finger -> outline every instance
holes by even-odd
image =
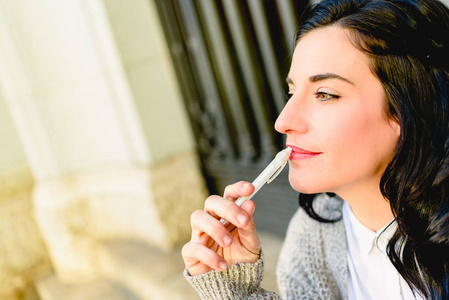
[[[195,276],[209,271],[208,267],[215,270],[224,270],[227,268],[227,264],[223,257],[222,257],[215,252],[201,244],[194,241],[191,241],[185,245],[182,249],[182,253],[183,259],[187,269],[191,276]]]
[[[257,234],[256,229],[256,223],[254,218],[254,214],[255,204],[253,201],[249,200],[242,205],[242,209],[247,213],[250,218],[248,222],[245,226],[238,228],[239,235],[240,237],[240,241],[245,248],[249,251],[255,253],[253,254],[258,254],[260,250],[260,241]]]
[[[256,227],[256,224],[254,216],[255,208],[255,204],[252,200],[248,200],[242,205],[241,209],[249,216],[249,220],[245,226],[244,226],[240,228],[246,230],[251,231],[255,231]]]
[[[234,201],[238,198],[242,196],[249,196],[254,190],[254,186],[250,183],[245,181],[241,181],[234,184],[227,186],[224,191],[223,197]]]
[[[205,207],[205,211],[209,214],[217,218],[223,218],[227,220],[231,223],[238,227],[245,226],[249,220],[249,216],[248,216],[247,212],[240,207],[235,204],[234,201],[216,196],[217,197],[210,197],[206,200]]]
[[[254,219],[255,205],[254,201],[250,200],[247,200],[241,207],[241,209],[246,212],[247,215],[253,219]]]
[[[230,246],[232,242],[232,238],[230,234],[227,229],[223,226],[217,218],[215,218],[206,212],[204,211],[198,210],[191,214],[192,238],[193,239],[205,245],[207,242],[207,236],[211,237],[214,240],[221,246],[226,248]]]

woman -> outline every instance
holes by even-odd
[[[238,197],[251,194],[253,186],[243,181],[227,187],[223,197],[211,196],[206,201],[205,210],[192,213],[192,240],[182,248],[187,279],[204,299],[449,299],[449,194],[449,96],[449,10],[437,0],[328,0],[316,5],[300,27],[287,83],[289,100],[275,124],[275,130],[287,135],[287,145],[294,149],[289,161],[289,181],[294,189],[304,194],[327,193],[300,199],[301,207],[291,221],[279,260],[277,272],[280,295],[260,289],[260,281],[263,275],[263,255],[255,229],[253,214],[255,203],[248,201],[240,208],[233,203]],[[226,228],[219,222],[220,217],[229,220],[236,229]]]

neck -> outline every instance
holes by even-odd
[[[337,192],[350,206],[352,211],[357,219],[366,227],[374,231],[378,231],[384,227],[392,220],[394,216],[391,210],[388,200],[383,197],[378,186],[376,188],[345,191]]]

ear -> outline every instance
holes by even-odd
[[[394,119],[390,119],[390,125],[396,133],[399,138],[401,130],[400,126],[399,121]]]

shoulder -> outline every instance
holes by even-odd
[[[329,238],[337,236],[338,239],[342,238],[343,242],[345,237],[344,225],[341,220],[334,223],[323,223],[313,219],[301,208],[299,208],[290,221],[283,247],[282,255],[285,254],[289,256],[292,255],[300,249],[304,247],[308,247],[316,243],[320,244]],[[337,196],[332,197],[325,194],[318,194],[313,201],[313,207],[316,213],[320,216],[327,219],[341,219],[343,200]]]
[[[279,258],[277,272],[279,287],[281,292],[290,293],[294,290],[294,293],[312,293],[323,296],[340,295],[336,297],[330,297],[337,299],[341,296],[339,289],[341,278],[343,274],[340,269],[344,270],[346,255],[346,244],[344,224],[341,220],[331,223],[322,223],[313,219],[300,207],[291,220],[283,246]],[[325,194],[321,194],[316,197],[313,205],[315,212],[324,218],[335,219],[340,219],[338,213],[341,217],[343,200],[337,197],[331,197]]]

